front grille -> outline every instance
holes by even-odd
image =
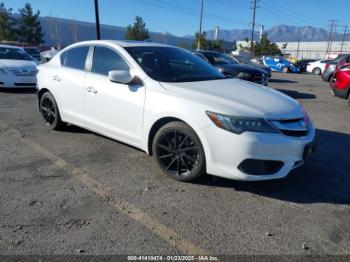
[[[305,118],[296,118],[298,119],[293,119],[273,120],[268,121],[277,129],[283,134],[287,136],[300,137],[308,136],[307,135],[309,131],[309,124]]]
[[[36,83],[14,83],[15,86],[22,87],[35,87],[36,85]]]
[[[10,71],[17,76],[34,76],[36,75],[36,71],[32,70],[23,70],[13,69],[9,69],[9,71]]]
[[[252,81],[256,83],[264,85],[266,84],[268,80],[266,75],[262,73],[258,73],[253,76],[253,80]]]

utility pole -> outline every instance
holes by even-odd
[[[253,0],[253,14],[252,25],[251,40],[250,55],[252,59],[253,55],[253,52],[254,38],[255,23],[256,11],[257,6],[256,5],[258,0]]]
[[[328,42],[327,47],[326,55],[328,55],[329,54],[331,50],[332,40],[333,35],[333,31],[336,25],[336,21],[338,20],[330,20],[331,25],[330,26],[330,30]]]
[[[197,49],[200,50],[201,46],[202,29],[202,25],[203,11],[203,7],[204,3],[203,2],[205,1],[201,0],[201,6],[200,19],[199,30],[199,34],[197,42]]]
[[[94,0],[95,11],[96,27],[96,39],[99,40],[101,39],[100,32],[100,28],[99,15],[98,0]]]
[[[348,26],[349,25],[345,25],[344,27],[344,31],[341,45],[340,53],[342,53],[343,49],[343,47],[345,39]]]
[[[301,39],[299,37],[298,42],[297,49],[296,58],[298,58],[299,52],[300,43]]]

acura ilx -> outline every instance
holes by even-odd
[[[153,156],[162,171],[170,177],[183,181],[190,181],[198,178],[206,173],[231,179],[246,180],[265,180],[285,177],[293,169],[303,164],[305,159],[312,153],[315,130],[312,122],[302,106],[292,98],[268,87],[237,79],[227,78],[214,67],[190,52],[183,49],[156,43],[128,41],[110,41],[104,40],[80,42],[67,47],[58,53],[52,60],[38,67],[38,102],[39,110],[47,126],[52,129],[64,128],[65,123],[73,124],[136,147]]]

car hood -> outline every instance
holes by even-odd
[[[265,73],[267,72],[262,69],[246,64],[221,64],[223,65],[219,65],[216,67],[228,70],[233,69],[233,70],[237,70],[242,72],[251,73]]]
[[[273,89],[246,81],[235,79],[224,79],[220,80],[193,82],[187,82],[175,83],[161,82],[160,84],[173,95],[205,105],[205,110],[212,111],[219,113],[239,116],[256,117],[260,117],[274,119],[287,119],[303,117],[303,112],[301,107],[297,101],[286,95]]]
[[[4,59],[0,59],[0,67],[5,68],[17,69],[22,68],[29,68],[33,69],[36,68],[36,64],[34,61],[22,60],[16,60]]]

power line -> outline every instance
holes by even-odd
[[[270,12],[271,9],[274,10],[280,14],[282,14],[284,19],[287,20],[287,19],[291,21],[291,20],[295,21],[293,23],[297,24],[301,24],[306,23],[306,24],[315,23],[315,21],[318,19],[312,17],[311,18],[309,13],[306,17],[304,14],[302,14],[295,11],[297,10],[293,9],[289,9],[285,6],[281,6],[279,2],[275,1],[272,2],[274,3],[268,2],[264,2],[264,6],[265,4]]]
[[[197,16],[198,14],[198,10],[193,9],[182,6],[184,5],[179,5],[172,3],[167,2],[163,2],[159,0],[137,0],[143,2],[146,4],[154,6],[162,9],[169,10],[193,16]],[[222,23],[230,24],[230,26],[233,22],[237,24],[246,25],[241,20],[237,20],[232,18],[220,16],[210,13],[203,11],[203,17],[208,19],[209,20],[218,21]]]

